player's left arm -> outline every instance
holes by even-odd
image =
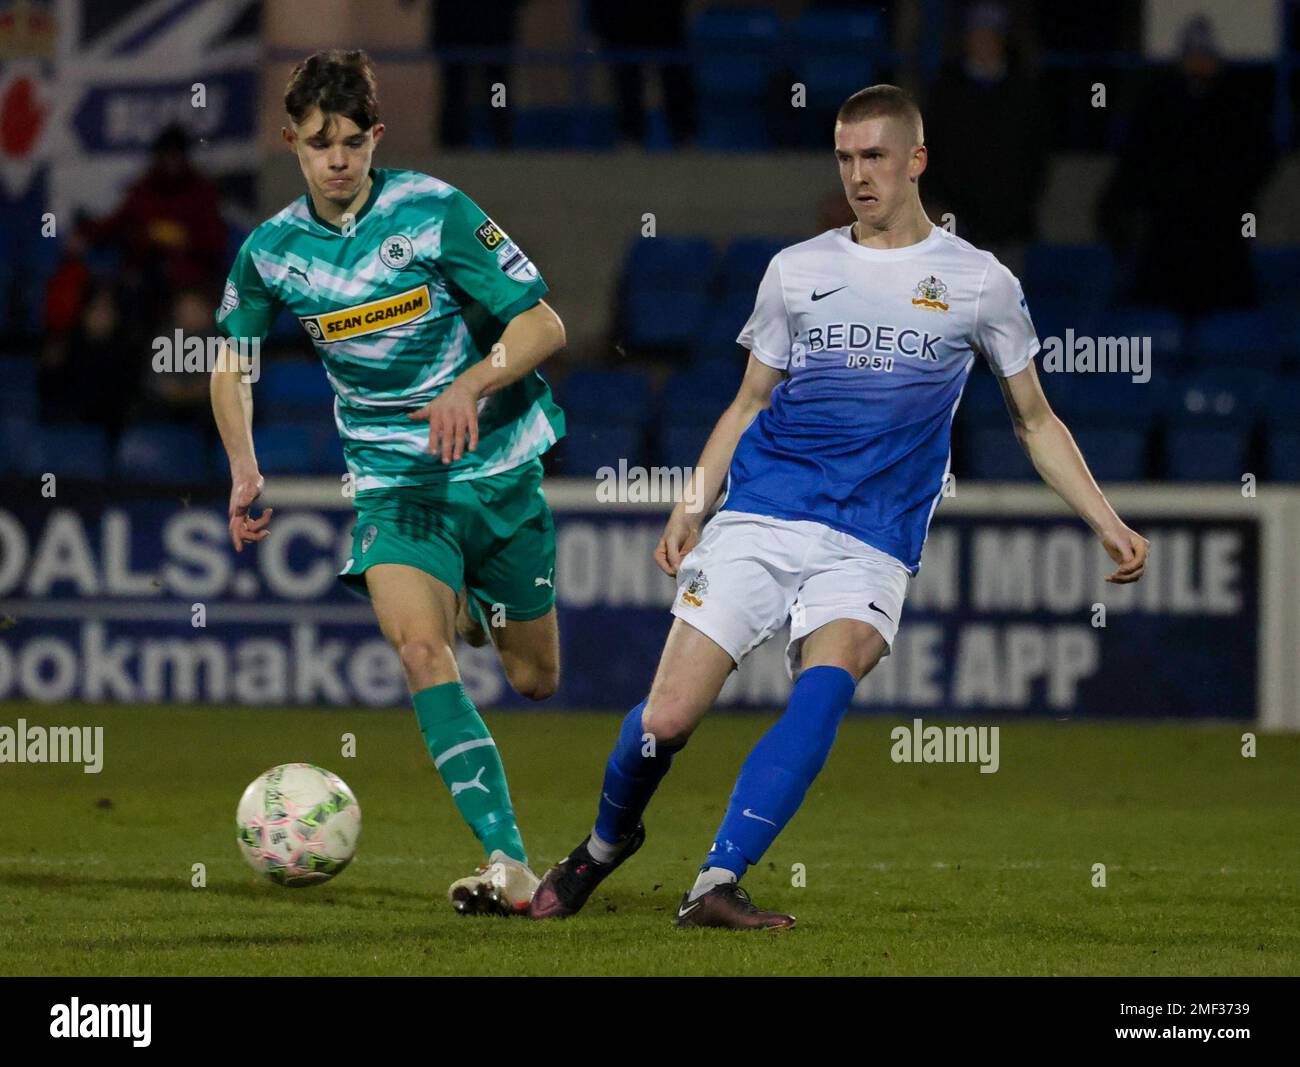
[[[409,416],[413,420],[428,421],[430,426],[430,453],[440,453],[444,463],[460,460],[466,450],[473,452],[478,444],[478,402],[530,373],[564,346],[566,337],[562,320],[544,300],[511,318],[489,355],[464,371],[434,400]]]
[[[1106,581],[1119,584],[1134,582],[1142,576],[1150,542],[1122,522],[1098,486],[1068,429],[1050,407],[1031,359],[1022,370],[998,381],[1011,416],[1016,436],[1042,478],[1096,533],[1110,557],[1120,566]]]
[[[506,327],[488,355],[465,370],[432,401],[408,417],[430,423],[429,451],[448,463],[461,460],[466,450],[475,451],[478,443],[478,406],[481,400],[529,374],[565,345],[565,331],[559,316],[542,299],[549,290],[534,265],[510,238],[465,194],[455,189],[448,199],[438,241],[437,269],[466,300],[475,302]]]

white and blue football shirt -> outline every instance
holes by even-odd
[[[723,509],[817,522],[857,538],[917,571],[927,530],[949,468],[952,419],[976,355],[984,356],[997,376],[1008,377],[1024,369],[1040,348],[1018,280],[993,256],[936,226],[920,243],[892,250],[859,246],[847,226],[784,249],[771,260],[759,288],[755,308],[737,340],[760,361],[788,375],[740,438],[730,467]]]

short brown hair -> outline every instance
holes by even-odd
[[[337,114],[350,118],[361,130],[367,130],[378,121],[377,83],[369,57],[364,51],[333,49],[313,53],[295,67],[287,84],[284,101],[286,110],[295,124],[300,124],[315,106],[325,115]]]
[[[836,118],[837,123],[851,123],[879,117],[891,117],[903,119],[914,128],[917,145],[925,143],[921,112],[913,97],[900,87],[889,84],[878,84],[860,90],[851,95],[841,106]]]

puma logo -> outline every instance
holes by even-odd
[[[288,265],[286,269],[288,273],[301,275],[308,285],[312,285],[311,279],[306,272],[296,266]]]
[[[536,577],[534,581],[535,587],[546,586],[554,588],[551,578]]]
[[[453,782],[450,787],[451,794],[453,798],[457,796],[462,792],[471,789],[479,789],[486,793],[490,793],[490,789],[480,781],[481,777],[486,769],[486,765],[479,768],[478,772],[471,780],[464,782]]]

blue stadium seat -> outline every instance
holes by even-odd
[[[20,332],[34,337],[43,331],[47,283],[62,259],[63,245],[61,237],[36,237],[22,242],[14,275],[19,302],[18,307],[10,309],[15,318],[10,324]]]
[[[1248,369],[1214,368],[1189,374],[1173,384],[1167,399],[1166,472],[1169,479],[1187,481],[1238,481],[1246,470],[1252,426],[1270,389],[1278,388],[1276,376]]]
[[[652,391],[649,378],[640,370],[626,369],[578,368],[572,371],[564,381],[556,386],[557,397],[568,418],[581,423],[624,422],[644,423],[650,416]]]
[[[699,147],[712,151],[727,152],[761,151],[770,148],[772,139],[765,108],[761,101],[746,101],[740,104],[723,101],[710,106],[700,115],[697,136]]]
[[[966,461],[958,475],[980,480],[1009,481],[1037,480],[1038,475],[1016,438],[1009,421],[999,428],[991,425],[974,427],[967,435]]]
[[[1300,303],[1300,246],[1256,246],[1252,253],[1252,262],[1256,278],[1258,294],[1263,302]]]
[[[643,425],[629,421],[609,422],[586,422],[568,419],[566,435],[558,445],[557,473],[564,476],[579,477],[593,477],[600,467],[618,468],[620,459],[624,459],[629,466],[643,464]]]
[[[629,287],[689,285],[703,288],[709,284],[715,267],[716,258],[712,244],[704,237],[656,237],[638,237],[632,244],[624,268],[624,281]]]
[[[259,467],[265,472],[273,472],[292,475],[305,475],[314,473],[313,444],[310,432],[303,426],[290,423],[282,423],[255,428],[254,441]]]
[[[29,445],[20,459],[19,467],[27,476],[36,477],[48,472],[60,477],[105,481],[110,475],[110,452],[108,438],[105,432],[98,428],[74,424],[51,424],[38,428],[29,439]]]
[[[702,148],[723,151],[739,151],[766,148],[770,141],[766,112],[766,94],[775,69],[779,20],[773,12],[759,9],[706,10],[690,25],[690,47],[694,57],[693,68],[699,115],[698,142]]]
[[[516,109],[514,113],[512,133],[514,149],[553,151],[563,149],[605,150],[615,147],[618,141],[617,121],[612,108],[598,108],[541,107]]]
[[[24,460],[37,431],[33,408],[25,412],[21,411],[4,412],[0,420],[0,475],[22,472]]]
[[[978,360],[971,371],[966,383],[956,417],[964,426],[975,427],[1009,427],[1009,414],[996,376]]]
[[[813,11],[798,16],[788,27],[795,48],[794,79],[806,85],[809,104],[813,106],[837,106],[852,93],[873,83],[873,64],[886,43],[883,19],[873,10]]]
[[[1276,368],[1293,359],[1295,354],[1295,339],[1290,318],[1279,320],[1278,316],[1262,310],[1244,310],[1220,312],[1205,316],[1196,322],[1190,332],[1189,348],[1197,360],[1206,367],[1243,362],[1255,367]]]
[[[1094,333],[1096,328],[1096,311],[1091,305],[1069,298],[1045,297],[1034,301],[1027,300],[1028,309],[1038,338],[1042,341],[1055,337],[1064,342],[1067,330],[1073,330],[1075,336]]]
[[[712,430],[713,422],[702,420],[693,422],[661,422],[658,428],[657,435],[658,446],[653,461],[661,465],[676,467],[686,467],[695,465]]]
[[[638,238],[632,245],[624,270],[622,298],[622,315],[625,343],[633,347],[662,348],[684,348],[694,342],[708,307],[708,287],[712,276],[715,259],[712,245],[704,238],[654,238]]]
[[[255,411],[259,405],[265,405],[273,412],[327,411],[332,410],[334,395],[321,363],[316,360],[268,360],[263,363],[261,379],[253,385]]]
[[[1166,406],[1166,380],[1154,372],[1148,381],[1136,383],[1128,373],[1079,373],[1042,374],[1045,391],[1053,408],[1072,429],[1078,426],[1101,428],[1121,426],[1144,428],[1152,423]]]
[[[288,415],[279,418],[275,423],[259,425],[254,431],[258,458],[264,474],[271,475],[340,477],[347,469],[343,458],[341,441],[332,419],[321,421],[309,417]],[[214,443],[211,460],[214,479],[222,482],[230,477],[228,458],[220,441]]]
[[[703,11],[692,23],[689,32],[690,46],[695,56],[695,85],[702,98],[701,115],[708,111],[706,101],[740,98],[762,100],[772,73],[780,22],[771,10],[735,8]]]
[[[1276,388],[1268,391],[1262,404],[1265,432],[1265,448],[1268,477],[1279,480],[1300,481],[1300,373],[1278,377]]]
[[[693,360],[704,362],[720,360],[734,364],[736,353],[740,351],[736,339],[753,310],[755,293],[744,295],[738,292],[718,300],[708,302],[702,319],[689,345]]]
[[[659,415],[662,424],[696,424],[703,422],[710,429],[735,395],[743,375],[743,366],[737,361],[712,360],[693,364],[670,378],[661,392],[658,405]]]
[[[1072,434],[1095,478],[1102,482],[1142,480],[1147,477],[1147,437],[1141,428],[1108,427],[1071,424]]]
[[[623,309],[623,343],[635,350],[688,349],[696,342],[708,308],[708,297],[703,291],[688,289],[661,289],[656,287],[629,291],[625,295]]]
[[[1099,245],[1066,246],[1035,243],[1028,247],[1022,284],[1031,312],[1042,300],[1047,298],[1071,300],[1078,304],[1099,309],[1109,303],[1115,287],[1115,266],[1109,250]]]
[[[1114,337],[1150,337],[1153,356],[1162,368],[1167,370],[1171,362],[1176,366],[1184,351],[1184,332],[1182,320],[1176,313],[1164,308],[1135,305],[1125,305],[1107,309],[1098,316],[1096,328],[1098,334]]]
[[[1170,480],[1200,482],[1237,482],[1246,471],[1249,440],[1247,428],[1239,426],[1181,425],[1170,427],[1166,435],[1166,475]]]
[[[12,414],[26,413],[34,416],[38,408],[38,399],[36,387],[37,360],[33,357],[0,357],[0,414],[7,418]]]
[[[1263,408],[1270,392],[1278,387],[1279,378],[1271,373],[1247,368],[1216,367],[1190,373],[1173,382],[1165,399],[1167,416],[1171,423],[1183,424],[1216,422],[1224,424],[1249,425]]]
[[[771,259],[784,248],[796,242],[799,238],[765,237],[752,236],[735,239],[728,246],[717,264],[717,288],[724,299],[736,298],[744,300],[752,307],[758,287]]]
[[[193,427],[162,424],[140,424],[127,430],[119,443],[114,466],[115,476],[131,482],[175,486],[207,483],[208,466],[204,461],[208,452],[203,434]]]

